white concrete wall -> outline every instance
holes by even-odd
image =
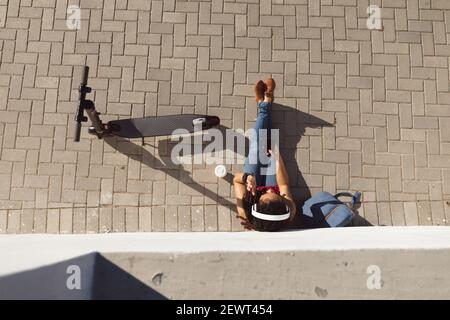
[[[170,298],[200,299],[223,298],[249,299],[348,298],[450,298],[450,227],[373,227],[369,228],[352,228],[328,229],[275,233],[246,232],[242,233],[151,233],[72,235],[10,235],[0,236],[0,280],[21,272],[41,268],[70,260],[89,253],[98,252],[105,258],[163,296]],[[371,265],[380,270],[380,289],[369,289],[367,285]],[[87,267],[83,272],[87,275],[93,271]],[[17,283],[17,286],[27,286],[31,283]]]

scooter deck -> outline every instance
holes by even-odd
[[[115,120],[108,122],[107,126],[110,130],[110,133],[119,136],[129,138],[136,138],[160,136],[164,136],[171,135],[176,129],[184,129],[191,133],[197,131],[205,130],[220,124],[220,119],[215,116],[211,116],[192,114],[184,114],[182,115],[173,115],[139,118],[131,119]],[[206,121],[200,126],[194,126],[193,121],[200,118],[205,118]]]

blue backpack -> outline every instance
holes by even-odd
[[[352,220],[354,215],[353,210],[358,202],[359,203],[361,199],[361,192],[357,192],[354,194],[347,192],[337,193],[335,196],[327,192],[318,192],[304,203],[302,212],[300,215],[300,219],[302,228],[338,227],[343,227],[349,224]],[[347,196],[353,199],[347,204],[338,199],[342,196]]]

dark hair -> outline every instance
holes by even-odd
[[[270,232],[279,231],[288,225],[289,219],[281,221],[270,221],[264,220],[254,217],[251,213],[253,204],[256,204],[256,208],[258,212],[266,214],[277,215],[281,215],[286,213],[286,204],[280,196],[275,200],[260,199],[263,194],[265,194],[260,191],[256,191],[255,197],[250,192],[246,192],[243,199],[244,206],[246,218],[248,223],[252,229],[259,231],[266,231]]]

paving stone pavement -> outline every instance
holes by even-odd
[[[287,164],[294,193],[299,202],[318,191],[362,190],[366,198],[358,213],[374,225],[447,225],[450,214],[450,114],[449,67],[450,45],[450,1],[444,0],[235,0],[192,1],[102,0],[0,0],[0,233],[79,233],[151,231],[214,231],[243,230],[235,217],[233,193],[229,180],[215,178],[213,165],[174,165],[170,160],[171,142],[165,137],[127,142],[119,139],[100,140],[88,135],[86,124],[79,143],[73,143],[77,90],[83,64],[90,65],[90,81],[97,108],[106,120],[133,117],[188,113],[204,113],[220,116],[224,127],[245,129],[252,126],[256,113],[251,84],[272,74],[277,83],[274,121],[281,131],[281,146]],[[368,30],[368,5],[378,5],[381,9],[383,30]],[[70,30],[66,24],[68,5],[81,6],[80,30]],[[226,165],[230,173],[240,169],[242,165]]]

